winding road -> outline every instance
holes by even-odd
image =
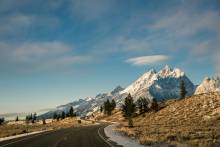
[[[0,147],[119,147],[114,142],[110,142],[105,135],[103,129],[108,125],[106,124],[98,124],[100,125],[95,125],[79,127],[75,127],[46,132],[38,134],[22,137],[10,140],[0,142]]]

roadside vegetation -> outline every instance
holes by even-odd
[[[132,117],[133,117],[136,110],[136,105],[134,103],[133,99],[130,94],[125,98],[124,104],[123,104],[121,109],[122,111],[123,117],[128,120],[128,125],[129,127],[133,127],[133,122]]]
[[[53,115],[53,119],[58,121],[61,120],[62,120],[69,117],[76,117],[76,113],[74,111],[73,107],[69,107],[71,108],[69,110],[66,114],[63,110],[62,113],[58,114],[60,113],[54,113]]]
[[[108,116],[112,114],[113,111],[116,107],[116,103],[114,99],[113,100],[112,99],[110,103],[109,99],[107,99],[100,108],[100,112],[102,113],[102,111],[105,115],[109,115]]]
[[[0,124],[1,126],[4,122],[5,121],[4,118],[0,118]]]
[[[17,116],[14,121],[5,121],[4,118],[0,118],[0,138],[12,136],[20,134],[29,133],[37,131],[53,130],[56,129],[72,127],[76,127],[84,125],[92,124],[92,122],[90,121],[86,121],[78,119],[77,118],[73,108],[71,107],[70,106],[69,112],[65,113],[66,112],[59,114],[54,114],[54,118],[52,119],[44,119],[46,118],[38,119],[38,118],[36,113],[26,116],[25,120],[22,120]]]

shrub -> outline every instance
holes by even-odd
[[[5,119],[4,118],[0,118],[0,125],[2,125],[4,123]]]
[[[151,109],[155,111],[159,111],[159,106],[156,99],[153,99],[151,106]]]
[[[185,86],[185,84],[183,80],[181,80],[180,85],[180,97],[181,99],[185,98],[185,97],[187,93]]]
[[[132,118],[136,110],[136,106],[133,101],[133,99],[130,94],[125,98],[124,104],[122,106],[122,112],[124,117],[128,119],[128,125],[129,127],[133,127],[133,123]]]

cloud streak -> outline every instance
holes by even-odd
[[[183,10],[181,11],[180,11],[171,15],[162,17],[155,21],[152,25],[148,25],[147,28],[156,31],[163,31],[163,30],[177,36],[183,36],[185,37],[193,35],[198,33],[202,31],[209,31],[220,32],[220,28],[218,26],[220,22],[219,20],[219,16],[218,12],[213,10],[213,11],[198,12],[194,12],[190,11],[188,12]]]
[[[166,61],[170,59],[170,57],[165,55],[153,55],[151,56],[143,56],[131,58],[126,60],[125,62],[129,63],[136,66],[141,66],[151,64],[155,64],[161,62]]]
[[[115,1],[113,0],[92,0],[94,1],[88,0],[71,0],[70,7],[69,7],[71,14],[76,15],[78,16],[76,17],[80,17],[85,20],[89,21],[98,19],[108,14],[113,7],[115,3]]]
[[[0,65],[3,69],[8,70],[14,70],[23,69],[31,71],[42,70],[48,70],[60,68],[66,68],[76,64],[82,64],[91,62],[94,58],[91,56],[74,54],[74,48],[71,46],[62,42],[58,41],[51,41],[49,42],[26,42],[19,44],[9,44],[4,42],[0,42],[0,53],[1,51],[0,60]]]
[[[51,16],[36,15],[19,13],[12,13],[14,14],[10,14],[2,16],[0,14],[1,19],[0,20],[1,27],[0,25],[0,37],[11,36],[16,36],[22,38],[26,32],[28,32],[34,29],[40,30],[41,29],[46,28],[48,31],[58,27],[60,25],[60,21],[57,17]]]

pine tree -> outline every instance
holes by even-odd
[[[139,114],[142,114],[144,110],[143,105],[143,100],[142,99],[144,98],[140,97],[137,101],[137,106],[139,110]]]
[[[46,123],[46,121],[44,117],[42,120],[43,125],[47,124]]]
[[[116,103],[114,99],[112,99],[111,104],[112,112],[116,107]]]
[[[33,118],[33,120],[36,120],[37,118],[37,113],[34,113]]]
[[[105,101],[103,105],[104,105],[104,114],[107,114],[107,102]]]
[[[104,102],[104,113],[108,115],[112,115],[111,114],[112,109],[111,104],[108,98],[106,102]]]
[[[155,111],[158,111],[159,110],[159,106],[156,99],[154,98],[151,104],[151,109]]]
[[[0,118],[0,124],[1,126],[4,122],[5,121],[4,118]]]
[[[29,123],[29,116],[27,114],[25,121],[26,119],[26,123]]]
[[[65,112],[63,111],[61,115],[61,119],[65,119]]]
[[[69,112],[69,116],[72,117],[74,116],[74,110],[72,106],[71,105]]]
[[[70,117],[70,114],[68,113],[66,113],[66,117]]]
[[[29,120],[32,120],[33,118],[32,112],[30,116],[29,115]]]
[[[26,116],[26,123],[29,123],[31,120],[33,124],[34,123],[34,119],[32,118],[34,118],[32,114],[31,112],[31,114]]]
[[[103,110],[103,106],[100,106],[100,111],[102,114]]]
[[[110,115],[111,115],[111,108],[112,110],[111,104],[108,98],[106,102],[107,110],[107,114]]]
[[[136,110],[136,106],[133,101],[133,99],[130,94],[125,98],[124,104],[122,106],[122,111],[123,115],[127,120],[128,118],[128,123],[129,127],[133,127],[133,123],[132,118]]]
[[[149,110],[148,105],[149,104],[147,99],[145,98],[144,97],[142,101],[143,107],[143,111],[146,112]]]
[[[146,98],[140,97],[137,101],[137,106],[139,110],[139,114],[141,114],[148,111],[148,102]]]
[[[37,118],[37,114],[35,112],[32,117],[32,123],[36,123],[35,122]]]
[[[185,98],[185,97],[187,93],[185,86],[185,84],[183,80],[181,80],[180,85],[180,97],[181,99]]]
[[[103,106],[100,107],[100,109],[101,113],[104,109],[104,114],[111,115],[113,110],[114,110],[116,106],[116,102],[113,100],[110,102],[108,98],[104,103]]]
[[[57,119],[58,122],[61,117],[60,114],[58,114],[56,119]]]
[[[56,111],[53,115],[53,119],[57,119],[57,114]]]
[[[19,121],[18,115],[15,120],[15,121]]]

